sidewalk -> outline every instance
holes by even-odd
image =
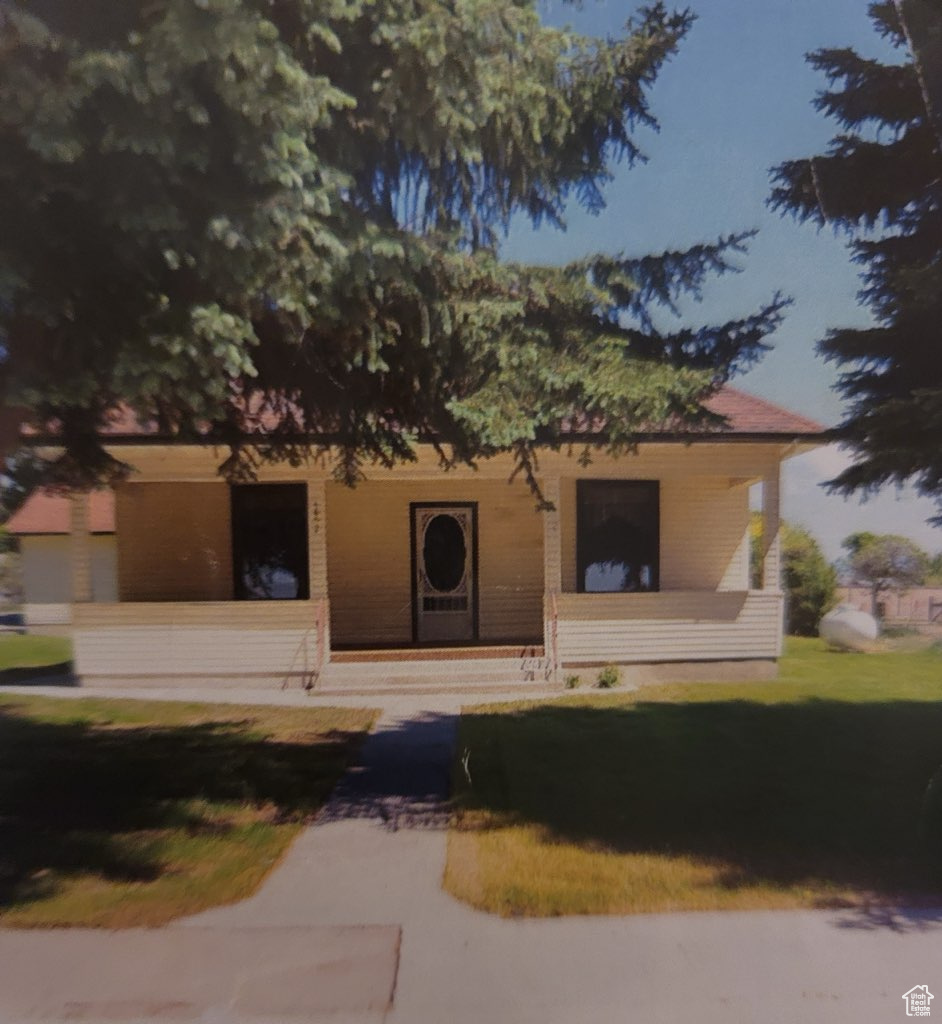
[[[439,887],[446,853],[445,808],[457,705],[450,699],[406,698],[389,699],[379,726],[314,826],[306,830],[255,896],[237,905],[209,911],[165,929],[142,933],[0,932],[0,1023],[24,1020],[260,1022],[376,1022],[396,1024],[558,1024],[623,1021],[645,1024],[877,1024],[906,1018],[902,994],[923,983],[942,1000],[942,916],[933,912],[891,913],[838,911],[671,914],[615,918],[503,920],[458,905]],[[11,991],[41,996],[47,1016],[11,1017]]]
[[[125,1022],[154,1021],[246,1022],[322,1020],[380,1024],[391,1004],[399,955],[400,930],[396,927],[212,928],[167,927],[116,932],[84,929],[30,930],[0,930],[0,1020],[5,1024],[39,1021]]]

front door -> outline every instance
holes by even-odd
[[[477,504],[435,503],[412,503],[410,507],[411,519],[413,563],[413,611],[414,639],[418,642],[457,643],[477,640],[476,547],[477,535]]]

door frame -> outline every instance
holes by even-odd
[[[453,646],[458,647],[479,643],[479,582],[478,559],[478,501],[419,501],[410,503],[409,508],[411,617],[412,629],[412,643],[416,646],[441,647]],[[417,572],[418,554],[416,542],[416,514],[422,508],[463,509],[471,509],[471,518],[472,630],[472,637],[470,641],[418,641],[419,623]]]

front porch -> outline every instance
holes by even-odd
[[[565,455],[548,456],[541,484],[553,510],[538,513],[524,483],[508,484],[503,464],[446,476],[423,467],[386,473],[351,490],[307,469],[261,481],[250,502],[235,497],[257,485],[230,486],[194,472],[177,476],[145,471],[116,491],[119,602],[93,603],[88,583],[87,500],[72,499],[73,616],[77,675],[88,683],[306,687],[324,691],[438,686],[561,685],[570,671],[591,682],[595,666],[618,664],[627,680],[689,674],[693,665],[704,666],[703,676],[734,663],[753,676],[769,676],[781,651],[783,599],[778,584],[779,450],[747,445],[734,452],[715,447],[712,467],[685,447],[631,457],[631,477],[624,476],[627,463],[602,460],[587,469]],[[637,552],[608,554],[586,533],[583,479],[627,486],[631,502],[646,501],[648,527],[639,519]],[[253,507],[264,510],[279,487],[292,499],[281,504],[298,520],[268,522],[266,537],[288,535],[302,563],[282,569],[277,588],[259,598],[258,562],[244,561],[253,542],[240,525]],[[749,485],[763,482],[765,531],[762,589],[749,588]],[[608,592],[614,564],[626,592]]]
[[[100,687],[132,685],[170,687],[216,687],[228,689],[293,688],[325,693],[407,691],[473,686],[476,690],[503,689],[509,684],[545,689],[552,680],[542,644],[378,648],[374,647],[330,649],[328,609],[324,600],[261,602],[139,602],[75,605],[74,654],[77,674],[82,681]]]

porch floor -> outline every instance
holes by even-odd
[[[517,659],[542,658],[545,654],[543,644],[515,644],[511,645],[450,646],[444,647],[412,646],[384,648],[331,649],[330,663],[357,663],[476,660],[483,659]]]

